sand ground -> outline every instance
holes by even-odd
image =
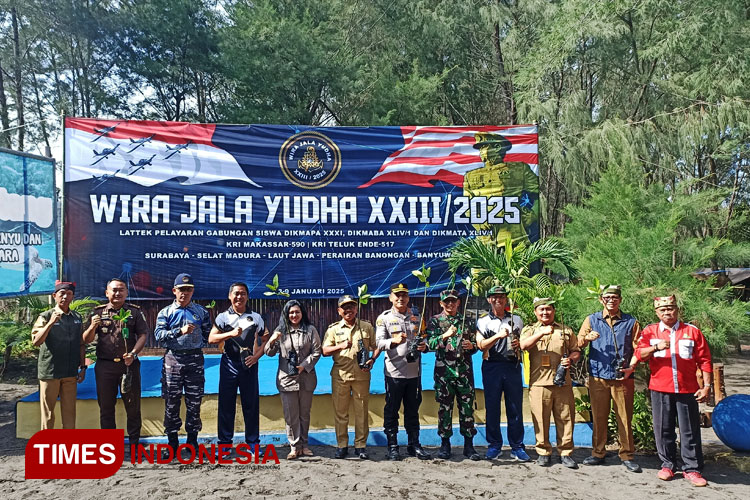
[[[639,475],[627,472],[615,454],[607,457],[607,465],[569,470],[557,463],[547,469],[533,464],[520,464],[505,457],[495,461],[472,462],[463,458],[455,448],[452,460],[420,461],[412,457],[399,462],[385,461],[385,448],[370,448],[372,461],[333,460],[334,449],[329,447],[312,447],[317,456],[294,461],[284,460],[289,448],[278,447],[281,462],[278,466],[255,468],[239,465],[216,465],[196,466],[132,464],[126,462],[115,476],[100,480],[24,480],[24,449],[27,441],[15,438],[14,409],[17,400],[38,388],[34,385],[0,384],[0,483],[4,498],[17,499],[56,498],[75,499],[128,497],[157,498],[184,497],[236,498],[242,494],[265,498],[386,498],[390,499],[495,498],[635,499],[646,498],[717,499],[749,499],[750,495],[750,455],[734,453],[719,441],[711,429],[704,429],[703,439],[706,462],[704,473],[709,482],[708,488],[695,488],[681,478],[666,483],[655,478],[660,462],[655,455],[638,455],[636,459],[645,471]],[[750,393],[750,346],[740,355],[727,360],[725,371],[728,394]],[[576,449],[573,456],[579,462],[590,454],[590,449]]]

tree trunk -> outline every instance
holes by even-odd
[[[6,131],[10,126],[7,101],[5,94],[4,81],[3,74],[2,61],[0,58],[0,125],[4,132],[0,133],[0,146],[10,148],[11,146],[10,133]]]
[[[18,142],[17,147],[19,151],[24,151],[25,125],[24,114],[22,74],[22,67],[20,41],[19,33],[17,12],[14,5],[11,9],[11,17],[13,34],[14,56],[14,62],[15,64],[14,73],[16,96],[16,107],[18,120]]]

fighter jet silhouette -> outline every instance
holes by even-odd
[[[132,144],[136,144],[133,148],[128,151],[128,153],[132,153],[134,150],[148,142],[151,142],[152,138],[155,136],[155,132],[154,134],[151,134],[151,136],[143,138],[138,140],[134,140],[131,138],[129,139],[131,143]]]
[[[96,161],[91,164],[92,166],[105,159],[110,155],[114,155],[116,150],[120,145],[119,143],[113,148],[104,148],[101,153],[96,151],[96,149],[93,150],[94,155],[100,157]]]
[[[98,176],[92,175],[92,177],[95,181],[99,181],[99,183],[94,186],[92,190],[95,190],[102,185],[108,180],[115,177],[120,170],[121,169],[117,169],[113,174],[104,174],[100,176]]]
[[[153,154],[150,158],[146,159],[144,158],[140,159],[136,164],[132,160],[128,162],[134,167],[138,167],[133,170],[130,170],[127,175],[129,176],[135,174],[139,170],[144,168],[148,165],[152,165],[152,160],[157,155]]]
[[[174,147],[170,147],[169,145],[166,146],[167,150],[172,152],[171,153],[163,159],[168,159],[174,155],[181,152],[181,150],[182,150],[188,147],[188,145],[192,143],[192,140],[188,140],[187,143],[183,144],[179,144]]]
[[[116,127],[121,123],[117,122],[114,126],[107,127],[100,129],[94,128],[94,132],[98,134],[100,134],[95,138],[90,142],[95,142],[100,138],[104,136],[108,136],[109,132],[110,132],[114,131]]]

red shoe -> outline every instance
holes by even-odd
[[[701,472],[694,471],[690,472],[684,472],[683,474],[685,479],[689,480],[693,486],[700,487],[706,486],[707,482],[705,478],[704,479],[700,473]]]
[[[671,469],[664,467],[658,472],[657,477],[662,480],[667,481],[671,480],[674,476],[674,472]]]

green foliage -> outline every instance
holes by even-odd
[[[264,292],[264,296],[272,296],[277,295],[285,297],[290,297],[290,295],[287,291],[280,288],[278,274],[275,274],[271,284],[264,285],[270,290]]]
[[[530,275],[531,265],[537,261],[541,261],[546,265],[555,264],[568,277],[574,277],[578,274],[573,265],[573,254],[559,240],[553,239],[534,242],[528,246],[522,242],[513,245],[509,238],[502,248],[478,238],[465,238],[456,242],[450,249],[450,254],[445,260],[448,264],[451,272],[468,271],[473,277],[470,285],[475,295],[483,295],[493,285],[502,284],[508,289],[511,306],[527,323],[534,318],[532,303],[534,297],[547,296],[560,299],[564,293],[564,287],[553,284],[549,277],[543,274]]]
[[[89,316],[95,307],[99,305],[98,301],[94,300],[87,296],[82,299],[77,299],[72,302],[69,306],[71,310],[76,312],[81,315],[81,317],[85,318]],[[128,310],[127,313],[131,313]]]
[[[634,392],[634,404],[632,424],[634,443],[637,449],[644,451],[654,451],[656,448],[653,427],[652,410],[650,400],[649,391],[646,389]]]
[[[112,319],[116,321],[125,322],[132,316],[130,310],[120,309],[116,314],[112,316]]]
[[[370,297],[371,299],[371,294],[368,293],[368,288],[366,283],[358,287],[358,302],[360,306],[368,304]]]
[[[602,283],[623,285],[622,309],[634,315],[644,325],[656,320],[652,299],[656,296],[676,294],[679,300],[683,319],[698,326],[707,337],[714,355],[719,358],[726,352],[727,345],[734,345],[750,332],[750,322],[744,304],[733,300],[732,290],[728,287],[716,288],[714,280],[699,281],[691,275],[697,268],[728,264],[719,250],[729,244],[724,239],[696,234],[693,230],[697,218],[704,217],[716,201],[709,197],[686,200],[676,193],[669,198],[662,185],[639,186],[624,179],[621,174],[613,169],[592,186],[592,195],[579,206],[570,206],[565,210],[572,220],[565,226],[565,239],[576,253],[575,264],[585,282],[598,280]],[[599,309],[599,305],[586,300],[591,294],[585,285],[572,286],[563,302],[570,319],[580,324],[585,316]],[[747,250],[748,244],[733,243],[735,253],[740,255]],[[686,204],[692,204],[690,211],[685,209]]]

